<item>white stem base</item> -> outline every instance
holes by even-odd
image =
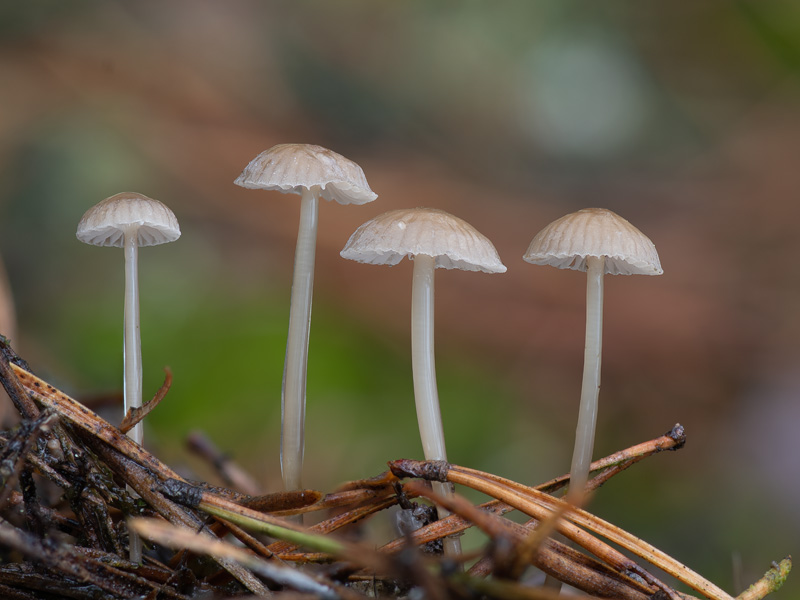
[[[142,365],[139,308],[138,273],[138,243],[136,229],[124,233],[125,287],[124,312],[124,418],[132,408],[142,407]],[[140,563],[142,556],[142,542],[138,535],[131,531],[129,535],[129,558],[132,563]],[[140,446],[143,442],[143,426],[140,422],[128,432],[128,436]]]
[[[435,372],[434,345],[434,281],[435,259],[426,255],[416,255],[414,261],[412,296],[412,365],[417,416],[425,460],[447,460]],[[444,539],[445,556],[459,556],[461,552],[460,541],[456,536]],[[452,486],[447,483],[433,482],[432,486],[434,491],[445,496],[452,496]],[[437,512],[440,519],[450,514],[447,510],[437,506]]]

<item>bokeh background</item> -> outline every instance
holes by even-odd
[[[278,489],[279,400],[298,206],[295,196],[237,188],[232,181],[255,154],[279,142],[308,142],[329,147],[360,163],[379,199],[366,206],[321,205],[309,372],[305,481],[320,490],[384,470],[387,459],[421,456],[413,407],[409,344],[410,264],[381,268],[345,261],[337,255],[357,225],[389,209],[418,206],[440,207],[469,221],[494,242],[509,271],[503,276],[440,271],[437,280],[437,368],[450,460],[534,484],[566,471],[571,453],[582,366],[585,280],[579,273],[529,265],[521,257],[533,235],[551,220],[582,207],[603,206],[624,215],[656,243],[665,270],[661,277],[616,277],[607,279],[604,360],[596,457],[659,435],[680,421],[690,438],[684,450],[651,458],[612,481],[595,498],[593,510],[675,555],[732,592],[763,574],[772,560],[797,552],[800,535],[800,370],[800,234],[800,6],[792,3],[722,2],[661,3],[549,1],[533,2],[278,2],[185,0],[121,2],[30,0],[0,3],[0,248],[16,306],[15,345],[42,376],[96,407],[119,396],[122,366],[122,252],[77,242],[74,227],[87,207],[121,190],[139,191],[169,204],[181,222],[180,241],[140,251],[145,396],[156,391],[166,364],[174,371],[173,389],[147,423],[147,444],[172,465],[203,477],[214,477],[183,448],[187,433],[201,429],[269,489]],[[800,585],[791,581],[776,597],[800,598]]]

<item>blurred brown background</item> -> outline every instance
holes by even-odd
[[[231,182],[255,154],[279,142],[308,142],[330,147],[361,164],[379,200],[363,207],[321,206],[309,373],[306,481],[319,489],[382,471],[388,459],[421,455],[412,405],[408,323],[411,269],[407,262],[391,269],[346,262],[337,254],[357,225],[389,209],[416,206],[440,207],[465,219],[493,240],[509,271],[504,276],[440,271],[437,286],[437,362],[443,414],[451,460],[534,483],[561,473],[568,467],[581,382],[585,280],[578,273],[528,265],[520,259],[533,235],[551,220],[582,207],[602,206],[622,214],[655,241],[665,270],[662,277],[616,277],[607,279],[603,376],[596,457],[658,435],[680,421],[690,437],[684,451],[651,459],[608,484],[595,500],[597,512],[667,550],[730,590],[763,574],[770,561],[799,550],[800,464],[796,429],[800,423],[800,272],[800,167],[800,4],[747,2],[639,3],[627,2],[437,3],[196,1],[70,2],[34,0],[0,5],[0,246],[18,311],[16,346],[40,373],[87,402],[121,388],[122,252],[80,245],[73,233],[84,210],[117,191],[136,190],[168,203],[183,225],[180,242],[141,251],[145,390],[157,389],[163,364],[173,366],[175,387],[150,421],[146,442],[174,464],[200,470],[182,447],[186,433],[199,427],[268,486],[278,485],[279,394],[298,206],[294,196],[240,189]],[[797,597],[798,584],[790,583],[777,597]]]

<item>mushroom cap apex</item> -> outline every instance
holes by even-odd
[[[76,237],[84,243],[100,246],[123,247],[125,232],[136,232],[138,246],[150,246],[176,241],[181,234],[177,219],[172,211],[164,204],[142,194],[131,192],[121,192],[105,199],[86,211],[77,226]]]
[[[406,255],[411,259],[418,254],[434,257],[436,268],[455,269],[493,273],[502,273],[506,271],[492,242],[465,221],[444,211],[430,208],[391,210],[363,224],[353,233],[340,254],[344,258],[370,264],[397,265]]]
[[[604,274],[629,274],[661,275],[663,271],[657,251],[651,240],[626,220],[608,209],[588,208],[571,213],[552,222],[535,235],[522,259],[530,263],[583,271],[587,271],[586,256],[605,257]]]
[[[317,145],[292,143],[277,145],[261,153],[248,164],[233,183],[249,189],[261,189],[278,191],[284,193],[302,194],[304,190],[317,189],[320,197],[343,204],[364,204],[374,200],[378,197],[370,188],[363,171],[358,164],[333,151]]]

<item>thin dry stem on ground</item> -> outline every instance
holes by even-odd
[[[523,584],[523,575],[532,565],[591,596],[632,600],[692,598],[646,571],[645,564],[656,566],[710,600],[732,600],[723,590],[632,534],[552,495],[569,484],[566,475],[532,488],[495,475],[441,462],[391,461],[391,470],[372,478],[346,483],[330,494],[309,490],[264,494],[247,474],[199,435],[192,442],[193,451],[207,459],[230,489],[186,480],[89,409],[41,379],[0,338],[0,379],[22,419],[13,431],[0,432],[0,546],[0,597],[18,599],[173,598],[264,596],[343,598],[405,596],[415,587],[427,598],[554,599],[553,590]],[[686,437],[679,424],[666,434],[592,463],[591,490],[648,456],[682,447]],[[368,540],[358,539],[358,523],[396,506],[404,526],[399,537],[376,550]],[[441,540],[475,526],[488,540],[480,550],[460,557],[471,564],[466,572],[441,555]],[[787,556],[737,599],[757,600],[778,589],[790,571],[792,561]],[[476,506],[459,496],[440,497],[422,480],[448,481],[480,490],[492,499]],[[131,529],[150,542],[141,565],[126,560]],[[125,428],[162,402],[169,386],[169,373],[165,385],[142,413],[128,415]],[[321,514],[316,525],[304,528],[285,517],[312,512]],[[416,498],[424,498],[453,513],[440,520]],[[504,514],[519,509],[534,518],[523,526],[504,518]],[[550,536],[556,530],[585,550],[569,547]],[[642,565],[621,554],[611,543],[628,550],[644,561]]]

